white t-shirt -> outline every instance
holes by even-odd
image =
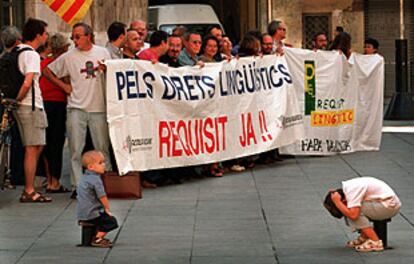
[[[30,45],[22,44],[18,45],[19,49],[26,48],[30,48],[33,50],[21,52],[18,58],[18,62],[19,68],[22,74],[25,75],[28,73],[35,73],[33,80],[33,86],[35,90],[35,106],[38,108],[43,109],[43,101],[39,84],[39,78],[41,73],[40,60],[40,56]],[[23,99],[19,104],[22,105],[32,106],[32,89],[30,88]]]
[[[341,182],[343,189],[347,202],[347,208],[360,207],[363,201],[379,201],[383,203],[386,207],[393,207],[400,206],[401,204],[397,196],[393,190],[384,182],[378,179],[371,177],[361,177]]]
[[[69,76],[72,87],[72,92],[68,99],[68,108],[74,108],[81,109],[87,112],[105,112],[105,84],[104,73],[98,70],[98,61],[104,61],[112,58],[106,48],[93,45],[92,49],[88,51],[81,51],[76,48],[70,50],[48,65],[49,69],[59,78]]]

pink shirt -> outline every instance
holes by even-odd
[[[144,50],[138,54],[138,58],[141,60],[154,61],[152,60],[158,61],[158,57],[159,58],[155,52],[151,49],[149,48]]]

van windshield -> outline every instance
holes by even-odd
[[[176,24],[173,24],[169,25],[160,25],[159,29],[168,33],[168,34],[172,34],[173,29],[178,26],[183,26],[187,28],[187,30],[201,34],[203,37],[206,33],[207,29],[208,29],[213,26],[219,26],[220,28],[222,27],[218,24],[182,24],[178,25]]]

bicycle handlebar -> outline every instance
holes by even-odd
[[[4,107],[12,108],[13,108],[13,109],[17,107],[18,103],[16,99],[8,98],[5,97],[3,93],[0,93],[0,104],[6,106]]]

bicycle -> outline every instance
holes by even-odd
[[[13,99],[8,98],[4,98],[4,94],[0,94],[0,104],[2,108],[3,113],[1,114],[0,133],[0,187],[3,191],[5,189],[3,188],[12,189],[16,188],[12,185],[10,180],[11,176],[10,159],[11,155],[10,153],[11,149],[12,135],[11,129],[15,122],[13,115],[13,111],[17,108],[17,101]]]

